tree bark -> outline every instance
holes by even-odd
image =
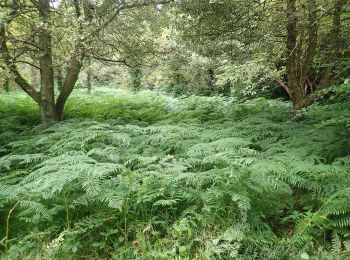
[[[307,4],[308,6],[308,37],[307,48],[301,69],[300,77],[300,81],[299,83],[301,87],[306,86],[309,73],[311,69],[316,54],[317,46],[317,33],[318,29],[317,22],[317,14],[316,1],[314,0],[308,0]],[[305,92],[304,95],[306,94]]]
[[[91,57],[87,57],[87,63],[88,67],[87,72],[87,94],[91,94],[92,87],[91,82],[91,67],[90,69],[91,63]]]
[[[59,92],[62,90],[63,86],[63,80],[62,69],[61,67],[57,67],[56,74],[57,85]]]
[[[289,98],[292,99],[292,96],[290,91],[288,87],[283,81],[282,79],[276,77],[272,77],[272,79],[278,83],[282,88],[283,86],[283,88],[288,95]]]
[[[63,86],[58,97],[56,101],[56,120],[60,121],[63,120],[63,114],[65,105],[68,99],[74,88],[75,84],[78,79],[81,69],[83,65],[83,61],[85,56],[85,53],[82,41],[78,36],[75,43],[73,53],[70,59],[69,64]],[[76,17],[80,20],[81,14],[80,4],[78,0],[73,0],[73,4],[76,12]],[[79,30],[79,36],[82,32],[81,24]],[[88,21],[89,17],[87,15],[84,20]]]
[[[303,99],[304,95],[303,87],[300,86],[298,78],[298,65],[297,58],[298,60],[297,50],[298,46],[297,45],[297,38],[298,34],[297,27],[296,1],[297,0],[287,0],[287,41],[286,46],[287,44],[286,53],[286,69],[288,81],[288,86],[293,103],[294,108],[298,109]]]
[[[41,98],[40,93],[36,91],[34,87],[29,84],[21,75],[18,70],[10,55],[9,49],[8,49],[6,41],[6,31],[4,25],[5,24],[0,24],[0,48],[2,56],[2,57],[14,80],[19,87],[31,97],[39,104],[41,103]]]
[[[38,73],[39,74],[36,67],[32,66],[30,66],[31,84],[36,90],[39,90],[40,86],[39,77]],[[31,23],[30,26],[32,32],[34,32],[36,31],[34,23]],[[32,64],[37,65],[37,60],[34,59],[35,56],[31,58],[31,60]]]
[[[89,70],[87,73],[87,94],[91,94],[92,90],[91,92],[92,89],[91,82],[91,73]]]
[[[50,16],[50,0],[39,0],[39,16],[41,20],[42,24],[39,33],[39,46],[42,52],[39,62],[40,64],[40,71],[41,99],[42,101],[40,105],[41,110],[42,122],[45,124],[56,120],[56,114],[54,94],[54,78],[52,46],[52,39],[50,29],[51,25]]]
[[[30,71],[31,81],[31,85],[36,89],[38,89],[39,84],[38,79],[38,74],[35,67],[31,66]]]
[[[298,31],[297,22],[298,24],[297,15],[296,0],[287,0],[287,46],[286,69],[287,73],[289,94],[292,100],[294,109],[300,109],[310,104],[310,100],[314,99],[305,98],[308,92],[309,83],[308,78],[316,55],[318,38],[317,35],[318,30],[316,0],[307,0],[308,17],[307,40],[305,53],[304,56],[302,50],[303,46],[304,30]],[[300,38],[298,43],[298,37]]]
[[[59,121],[63,120],[63,113],[65,104],[74,87],[77,80],[83,64],[84,54],[84,52],[82,47],[79,42],[78,44],[77,42],[74,53],[70,60],[70,64],[68,68],[63,87],[56,101],[56,119]]]
[[[4,82],[4,88],[5,92],[9,92],[9,80],[6,76]]]
[[[322,72],[321,77],[318,88],[323,89],[321,88],[326,88],[331,86],[331,82],[332,74],[334,66],[334,60],[338,57],[341,44],[340,38],[341,26],[341,15],[342,7],[345,5],[346,1],[342,0],[333,0],[333,18],[331,30],[327,39],[328,43],[326,48],[327,52],[325,60],[325,67]]]

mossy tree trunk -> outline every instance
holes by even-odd
[[[92,79],[91,71],[91,67],[90,69],[91,63],[91,57],[87,57],[86,62],[87,60],[87,66],[88,66],[86,74],[87,74],[86,85],[87,83],[87,94],[91,94],[92,90],[91,77]]]
[[[56,70],[56,77],[57,85],[59,92],[62,90],[63,86],[63,80],[62,69],[61,67],[57,67]]]
[[[299,11],[297,9],[297,0],[287,0],[287,34],[286,69],[288,80],[288,92],[293,102],[293,107],[297,110],[310,105],[316,100],[316,96],[312,92],[315,90],[329,87],[332,81],[334,65],[336,59],[339,55],[341,41],[340,37],[341,33],[341,19],[342,9],[348,0],[333,0],[332,17],[332,25],[326,41],[326,49],[318,45],[318,26],[320,17],[317,16],[318,9],[316,0],[306,0],[308,19],[307,28],[303,29],[300,25]],[[310,80],[313,71],[314,61],[318,48],[322,48],[325,54],[325,66],[323,70],[318,84],[314,87]]]
[[[9,85],[9,81],[8,77],[5,77],[4,82],[4,88],[5,92],[9,92],[10,90]]]
[[[54,93],[54,75],[53,62],[52,43],[52,39],[50,29],[51,29],[50,12],[50,0],[39,0],[39,15],[41,22],[41,27],[39,31],[39,47],[42,52],[39,62],[40,64],[40,86],[41,100],[39,104],[40,106],[42,121],[45,124],[56,120],[56,113]]]
[[[307,4],[308,6],[308,29],[307,33],[308,37],[307,42],[307,46],[302,57],[301,44],[298,40],[300,33],[298,30],[298,18],[296,4],[296,0],[287,0],[287,41],[286,64],[286,70],[288,77],[288,87],[291,98],[293,102],[293,107],[296,109],[300,109],[306,105],[306,97],[308,89],[308,77],[316,54],[317,44],[317,21],[316,4],[315,0],[308,0]]]
[[[332,27],[330,32],[327,38],[326,49],[327,53],[325,56],[325,65],[320,79],[319,88],[326,88],[331,86],[332,82],[332,75],[334,67],[336,58],[338,58],[341,45],[341,41],[340,37],[341,31],[341,15],[343,6],[346,4],[347,0],[334,0],[333,6],[333,10]]]

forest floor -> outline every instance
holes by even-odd
[[[29,259],[40,256],[44,259],[112,258],[117,259],[211,259],[215,258],[228,259],[343,259],[350,249],[349,228],[350,224],[349,187],[350,182],[349,99],[338,102],[317,104],[295,117],[289,103],[261,98],[240,103],[231,98],[213,97],[201,97],[175,98],[146,91],[134,94],[123,91],[90,95],[75,93],[67,105],[64,122],[45,128],[39,125],[40,118],[35,104],[21,94],[0,95],[0,233],[0,244],[10,259]]]

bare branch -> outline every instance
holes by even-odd
[[[37,66],[32,63],[28,62],[29,61],[19,60],[15,60],[14,63],[22,63],[27,64],[39,70],[40,70],[40,67]]]
[[[125,59],[116,60],[114,59],[110,59],[94,56],[92,56],[94,59],[108,63],[121,63],[126,66],[132,68],[139,66],[137,65],[132,65],[128,63],[127,62]]]

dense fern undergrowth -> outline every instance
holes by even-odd
[[[293,119],[293,113],[288,103],[274,100],[258,99],[241,103],[218,97],[193,97],[177,99],[147,92],[135,94],[102,94],[91,96],[75,93],[67,107],[65,121],[47,128],[38,125],[39,119],[36,106],[21,94],[0,95],[0,222],[0,249],[4,259],[266,259],[346,259],[350,250],[350,141],[349,98],[339,102],[316,104]]]

